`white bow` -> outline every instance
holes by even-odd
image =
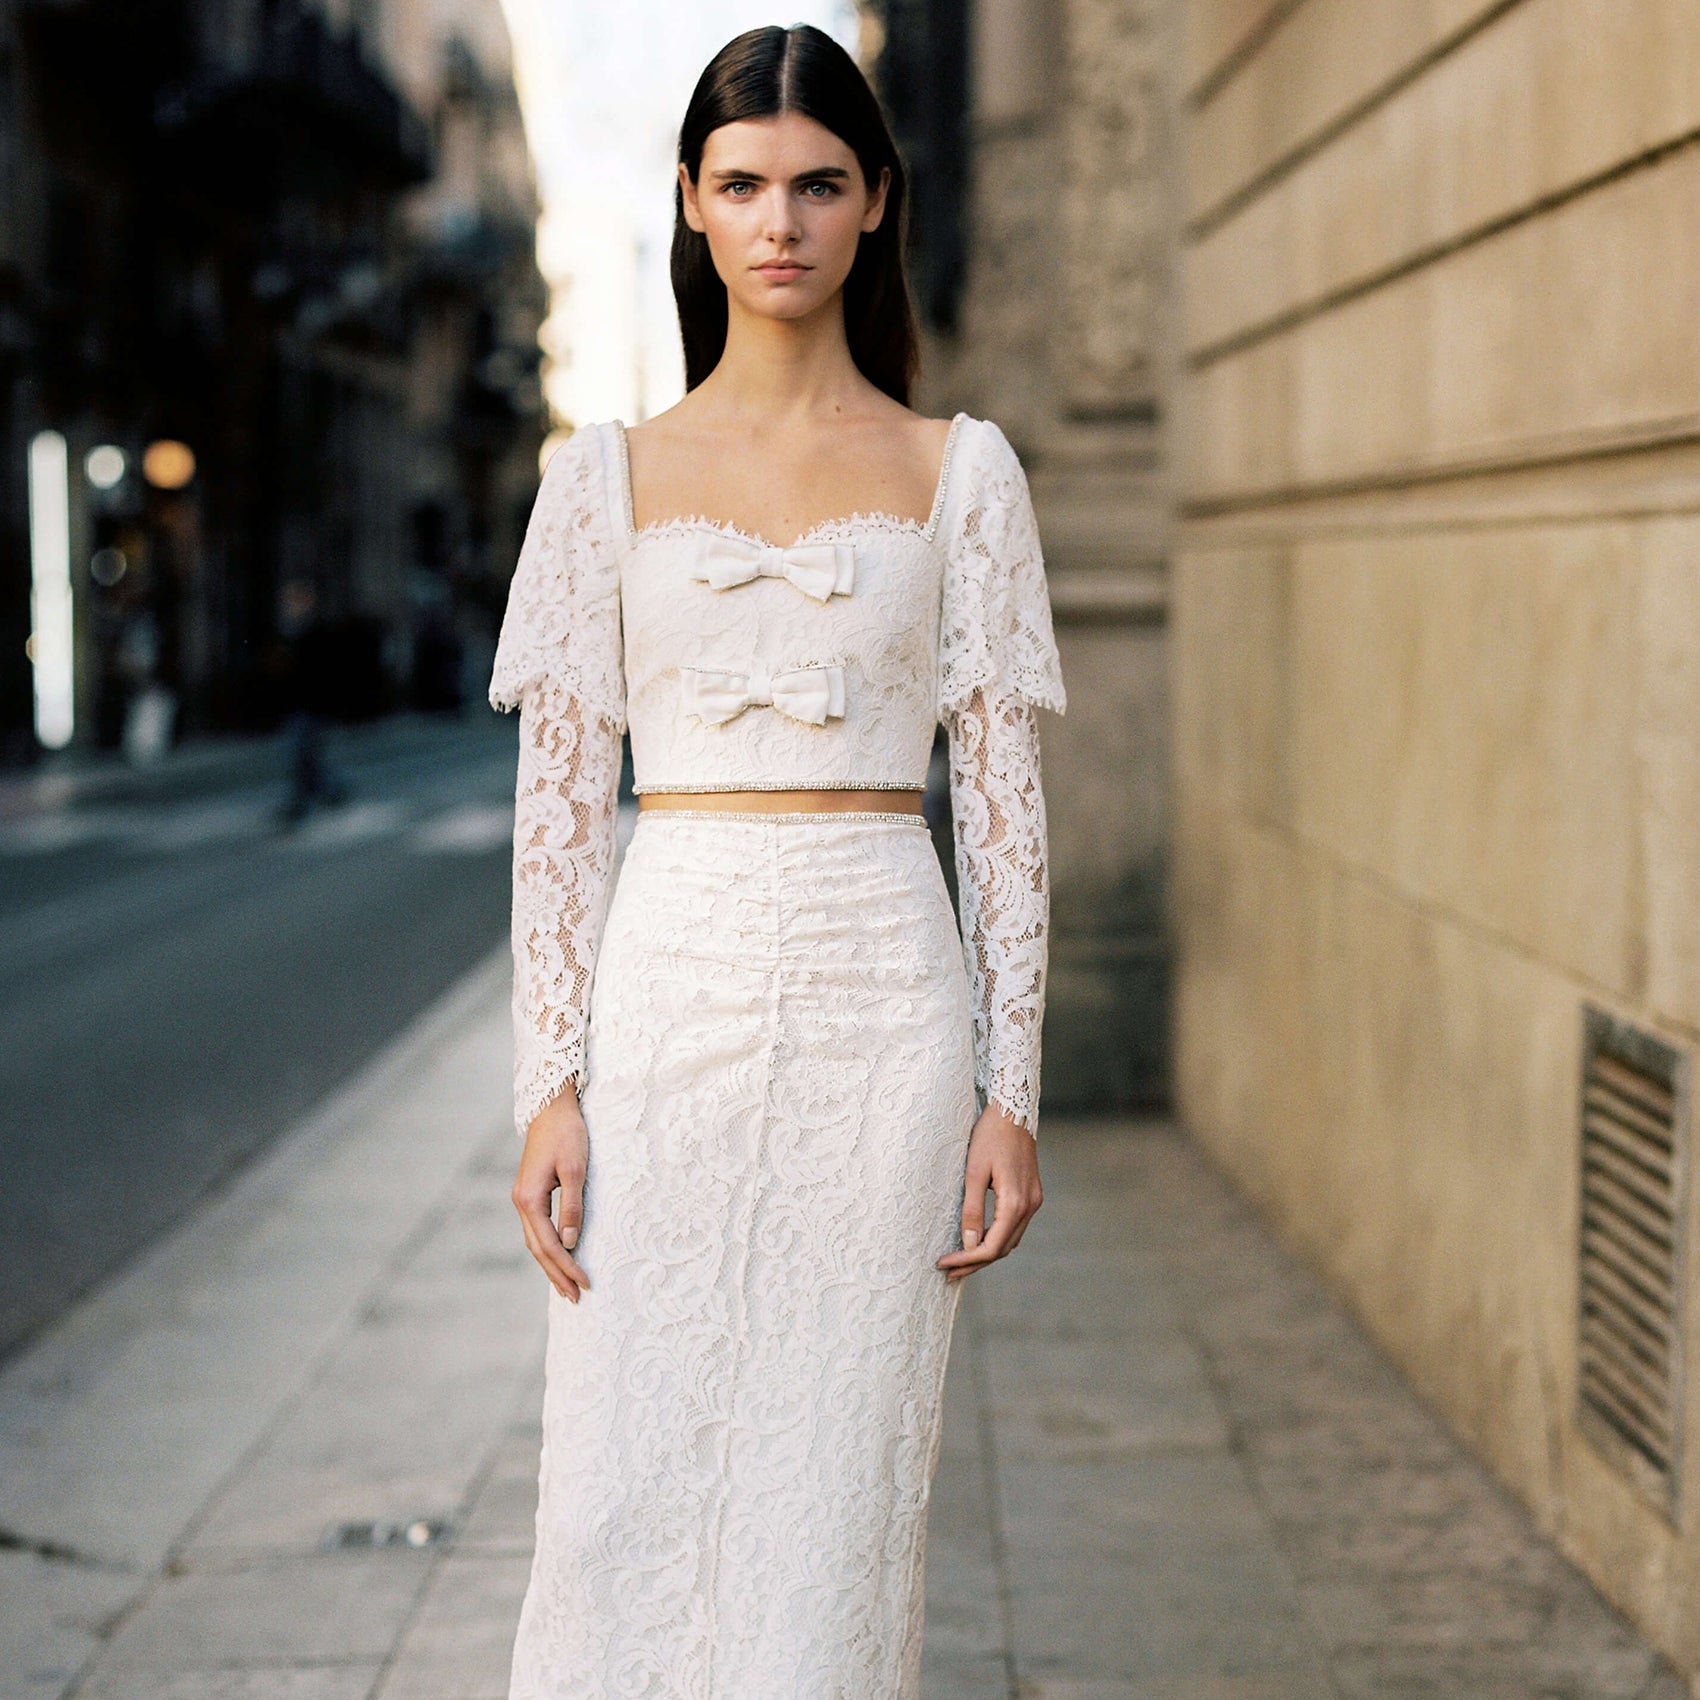
[[[842,664],[792,668],[772,675],[692,668],[682,670],[685,710],[698,716],[705,724],[715,725],[730,721],[749,707],[770,705],[792,718],[815,725],[823,725],[829,717],[841,718],[844,713],[844,678]]]
[[[704,540],[691,576],[720,591],[763,577],[784,577],[810,597],[825,603],[834,594],[850,595],[854,577],[854,547],[846,543],[821,543],[781,549],[722,533]]]

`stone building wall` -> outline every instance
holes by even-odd
[[[1172,582],[1177,1098],[1184,1121],[1302,1251],[1331,1277],[1410,1376],[1605,1590],[1692,1672],[1700,1668],[1700,1467],[1695,1464],[1700,1373],[1674,1388],[1675,1501],[1662,1504],[1593,1437],[1581,1413],[1581,1093],[1585,1004],[1689,1054],[1700,1035],[1700,8],[1688,0],[1183,0],[1186,161],[1182,511]],[[1695,1205],[1678,1165],[1675,1361],[1696,1356]]]
[[[1027,466],[1044,543],[1070,705],[1066,717],[1041,716],[1053,873],[1052,969],[1045,1039],[1047,1111],[1161,1101],[1168,1091],[1165,908],[1166,774],[1165,626],[1167,521],[1163,352],[1169,345],[1169,211],[1168,17],[1160,0],[976,0],[971,20],[972,162],[964,294],[955,334],[932,339],[923,407],[938,414],[962,408],[1000,423]]]

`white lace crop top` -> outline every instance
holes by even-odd
[[[716,521],[689,517],[635,526],[624,428],[616,422],[581,426],[547,462],[510,590],[489,691],[494,706],[522,710],[514,868],[515,1121],[521,1130],[569,1080],[582,1091],[589,996],[612,870],[621,734],[630,729],[636,791],[923,789],[936,725],[948,732],[959,891],[980,1093],[1035,1130],[1048,919],[1045,825],[1034,708],[1065,708],[1036,523],[1020,461],[996,424],[959,414],[952,421],[931,512],[924,522],[875,512],[822,523],[784,548]]]

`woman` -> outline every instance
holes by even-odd
[[[909,411],[916,343],[901,264],[904,172],[867,82],[830,37],[803,27],[758,29],[729,43],[703,73],[682,126],[673,268],[688,366],[686,399],[642,427],[584,426],[549,460],[511,591],[490,696],[522,711],[514,890],[516,1119],[526,1141],[513,1194],[529,1248],[553,1282],[536,1554],[514,1654],[511,1694],[530,1700],[895,1700],[917,1694],[925,1521],[948,1343],[962,1277],[1013,1250],[1041,1197],[1034,1138],[1047,902],[1034,706],[1064,706],[1039,551],[1022,470],[996,426]],[[949,729],[965,947],[919,809],[932,736]],[[609,905],[621,732],[629,725],[640,814]]]

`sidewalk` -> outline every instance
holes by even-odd
[[[522,1247],[506,1196],[517,1148],[507,1117],[506,954],[493,958],[371,1068],[197,1216],[0,1373],[0,1697],[56,1700],[500,1700],[531,1541],[545,1288]],[[930,1543],[926,1700],[1677,1700],[1688,1692],[1417,1404],[1336,1306],[1274,1249],[1250,1215],[1163,1124],[1049,1125],[1043,1134],[1048,1202],[1015,1259],[969,1281],[953,1360]]]

